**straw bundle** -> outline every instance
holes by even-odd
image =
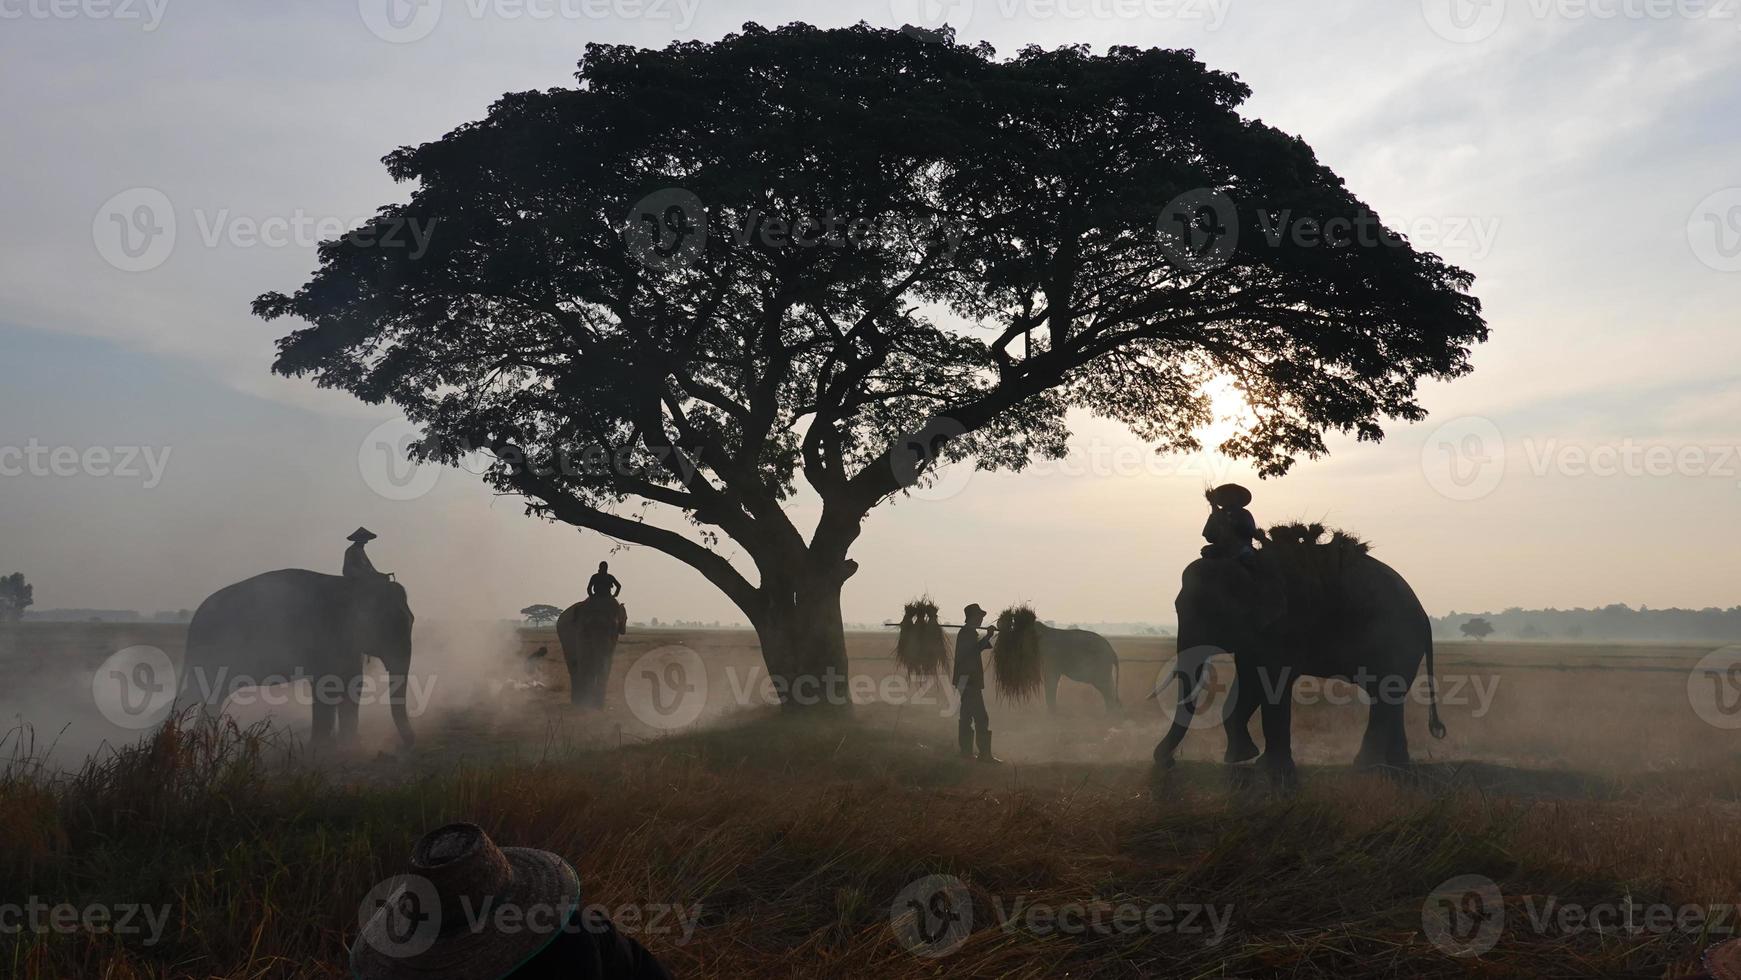
[[[939,622],[937,605],[926,596],[906,604],[900,624],[895,659],[898,665],[911,677],[946,674],[950,666],[944,632]]]
[[[1039,694],[1043,688],[1043,668],[1036,614],[1028,606],[1020,605],[1004,610],[997,619],[998,632],[993,643],[993,659],[999,692],[1005,699],[1015,702],[1023,702]]]

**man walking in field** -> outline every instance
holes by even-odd
[[[985,637],[979,637],[980,625],[987,614],[976,602],[964,608],[964,626],[959,630],[955,646],[953,682],[959,694],[959,751],[962,758],[973,758],[977,734],[978,761],[985,763],[999,763],[1003,761],[992,756],[988,714],[984,697],[984,676],[982,652],[992,646],[992,636],[996,631],[995,627],[987,628]]]

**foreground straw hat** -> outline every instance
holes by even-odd
[[[1229,483],[1215,488],[1209,492],[1209,500],[1218,507],[1247,507],[1253,499],[1251,492],[1241,485]]]
[[[430,980],[437,977],[494,980],[512,972],[556,938],[580,905],[580,880],[570,865],[554,853],[522,847],[499,848],[476,824],[456,823],[439,828],[422,837],[413,848],[410,873],[401,877],[360,932],[351,952],[352,973],[360,980]],[[505,909],[510,928],[497,928],[496,911]],[[537,909],[542,918],[524,918]]]
[[[365,543],[369,541],[375,540],[378,536],[364,527],[360,527],[346,539],[353,542]]]
[[[1704,967],[1712,980],[1741,980],[1741,940],[1731,940],[1708,948],[1703,956]]]

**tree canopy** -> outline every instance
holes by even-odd
[[[15,622],[21,619],[25,610],[34,603],[34,588],[26,580],[22,573],[14,573],[0,577],[0,622]]]
[[[356,233],[321,246],[319,271],[296,293],[260,296],[257,315],[306,321],[280,341],[276,371],[397,405],[430,436],[417,453],[446,462],[479,448],[495,455],[488,483],[526,498],[532,512],[666,552],[696,568],[743,608],[771,648],[826,645],[795,659],[843,665],[837,590],[855,567],[845,556],[870,508],[920,481],[942,459],[1007,470],[1065,453],[1065,412],[1075,406],[1124,423],[1161,451],[1196,447],[1193,431],[1209,419],[1204,383],[1231,377],[1255,419],[1219,448],[1273,476],[1323,451],[1330,430],[1379,440],[1384,419],[1419,420],[1418,380],[1465,374],[1470,346],[1487,334],[1468,274],[1396,237],[1300,140],[1238,113],[1250,90],[1235,76],[1205,68],[1191,51],[1030,47],[1004,60],[991,49],[867,27],[750,26],[717,42],[683,42],[658,50],[589,44],[574,88],[505,94],[483,119],[385,158],[391,175],[414,189]],[[803,484],[822,500],[821,518],[806,536],[781,507]],[[743,546],[756,575],[727,561],[716,547],[722,534]],[[404,228],[427,228],[426,247],[410,248]]]

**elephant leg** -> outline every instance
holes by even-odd
[[[1261,687],[1256,678],[1249,670],[1242,670],[1237,668],[1234,689],[1229,695],[1232,700],[1224,720],[1224,731],[1228,742],[1224,760],[1228,764],[1239,764],[1258,758],[1262,751],[1250,736],[1250,722],[1261,706]]]
[[[1291,750],[1292,687],[1296,677],[1291,667],[1269,668],[1275,672],[1274,683],[1265,692],[1262,705],[1262,725],[1265,741],[1262,763],[1274,785],[1283,788],[1292,788],[1297,782],[1295,762]]]
[[[610,657],[601,657],[595,666],[591,686],[591,702],[593,706],[600,709],[604,708],[605,704],[611,665]]]
[[[312,698],[312,722],[313,726],[311,742],[316,745],[326,744],[331,741],[333,734],[333,728],[336,712],[335,706],[324,702],[319,696]]]
[[[361,687],[361,676],[348,678],[343,695],[335,706],[337,718],[338,739],[342,743],[355,742],[358,732],[359,710],[359,699]]]
[[[1399,703],[1384,705],[1386,709],[1386,724],[1383,732],[1384,758],[1386,765],[1399,770],[1409,769],[1412,765],[1407,744],[1405,718],[1405,703]]]
[[[1369,683],[1364,689],[1366,702],[1369,706],[1369,718],[1354,765],[1358,769],[1369,769],[1385,764],[1387,733],[1386,735],[1387,718],[1384,710],[1385,706],[1379,695],[1377,683]]]
[[[1096,686],[1102,696],[1104,709],[1109,715],[1117,715],[1123,713],[1114,676],[1109,670],[1100,680]]]
[[[1048,669],[1045,678],[1045,693],[1048,712],[1056,712],[1056,696],[1062,672],[1055,672]]]

